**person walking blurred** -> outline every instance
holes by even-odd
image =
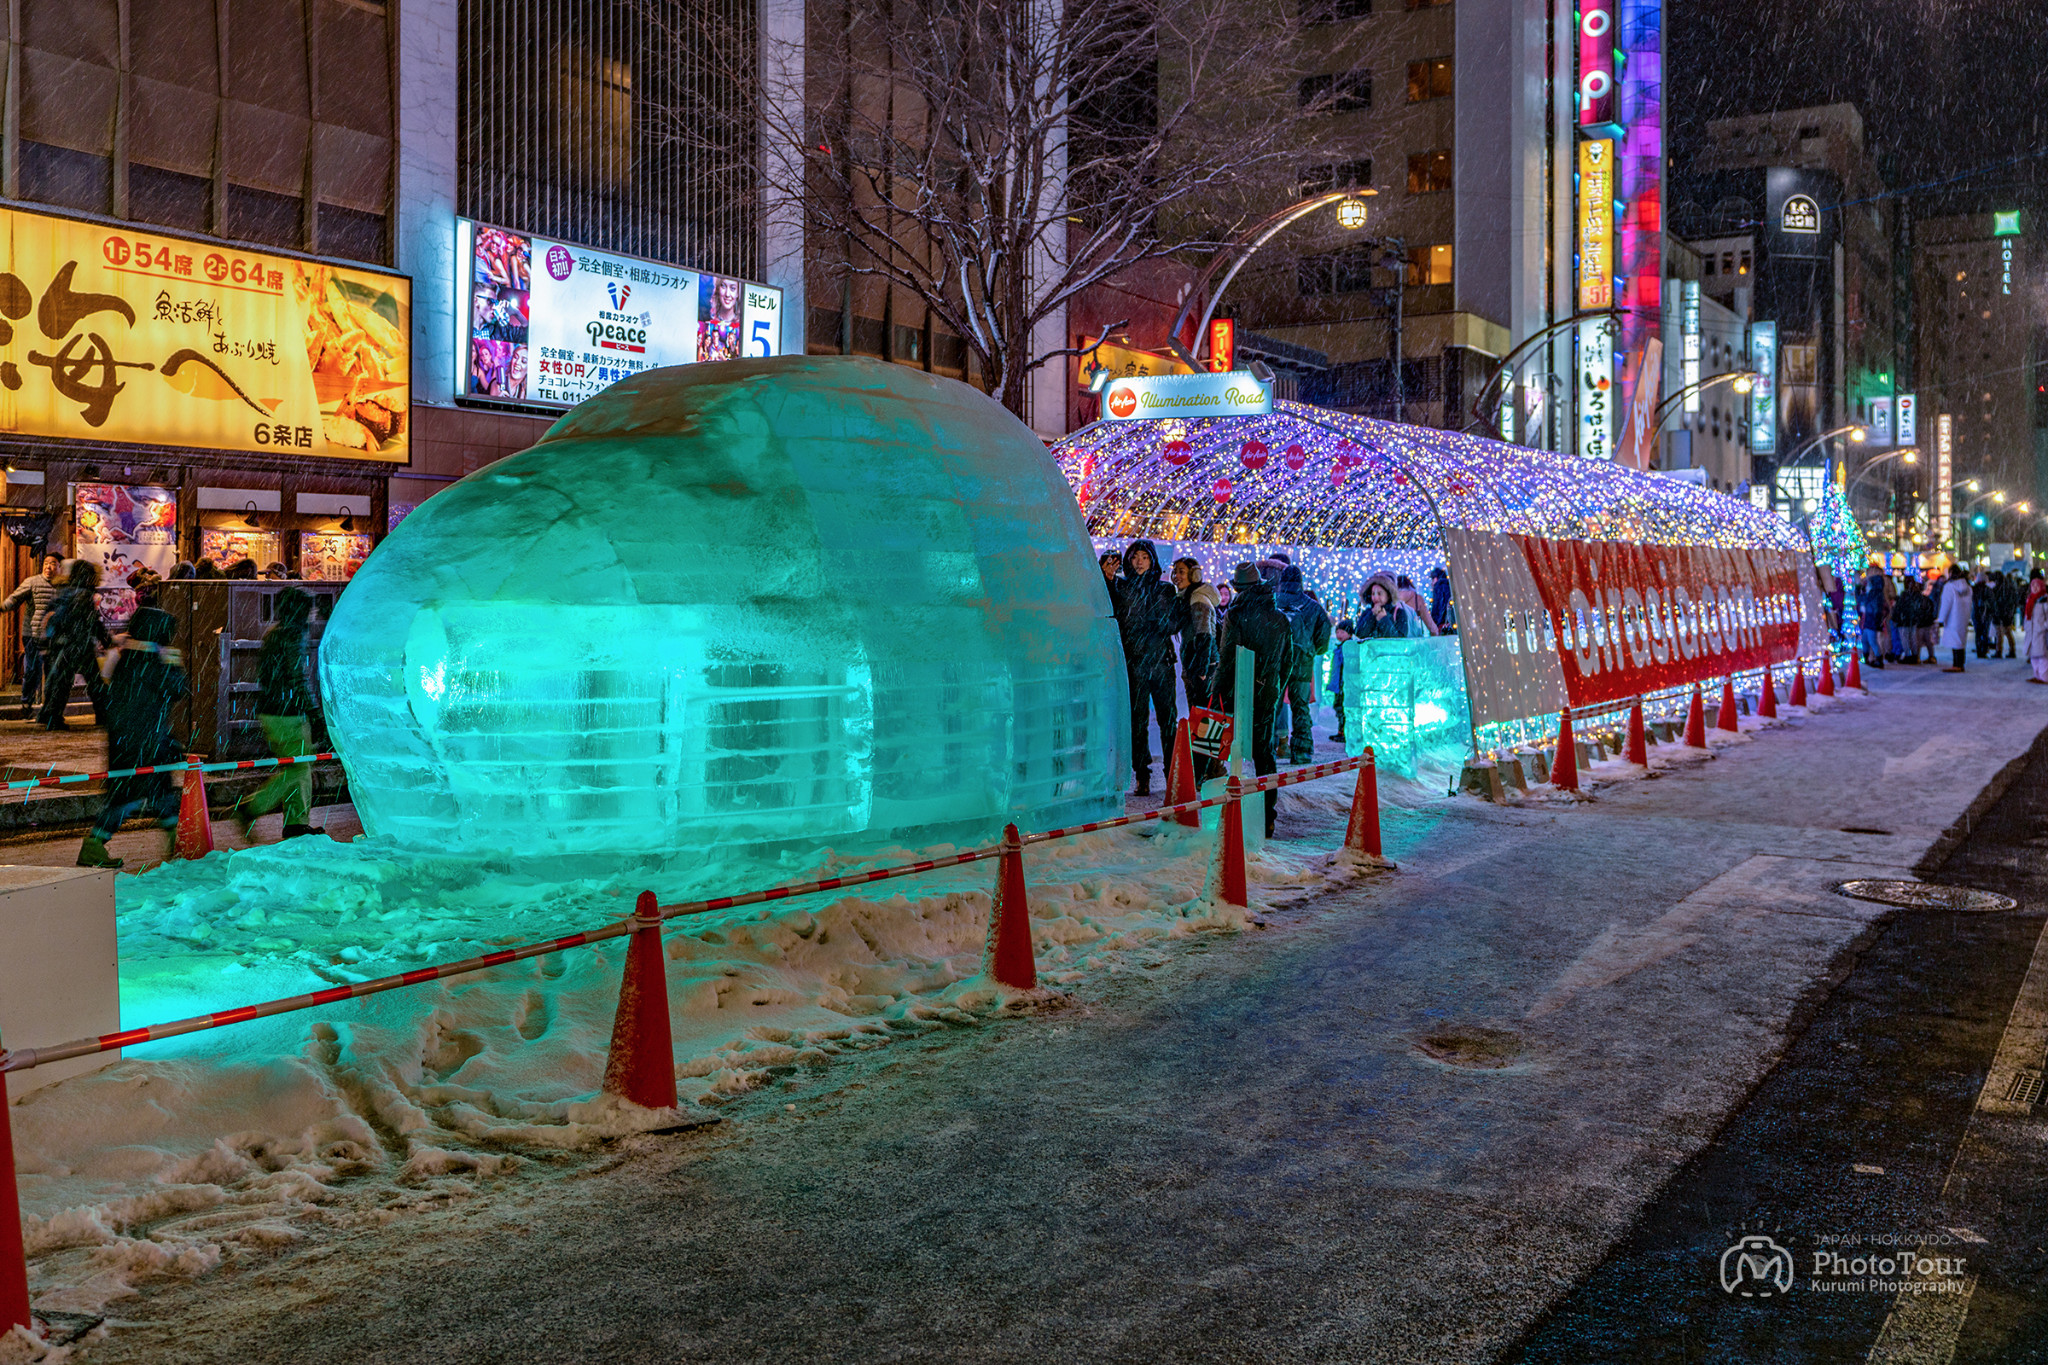
[[[1125,654],[1131,711],[1131,741],[1136,794],[1149,795],[1151,788],[1151,760],[1147,731],[1148,716],[1156,719],[1162,764],[1170,761],[1178,716],[1173,638],[1182,631],[1185,608],[1171,586],[1164,581],[1154,545],[1147,539],[1134,540],[1123,554],[1123,575],[1119,581],[1120,601],[1119,625]]]
[[[1330,737],[1334,742],[1343,743],[1346,739],[1344,702],[1343,698],[1345,663],[1343,645],[1354,637],[1354,623],[1350,618],[1338,620],[1333,630],[1332,663],[1328,690],[1331,694],[1331,706],[1336,715],[1336,732]]]
[[[1962,673],[1973,619],[1973,601],[1971,587],[1960,565],[1951,565],[1941,596],[1938,621],[1940,646],[1951,651],[1952,662],[1942,670],[1948,673]]]
[[[1893,616],[1893,625],[1897,633],[1899,661],[1906,664],[1920,664],[1920,650],[1926,642],[1925,627],[1931,626],[1934,618],[1932,604],[1922,591],[1917,580],[1909,575],[1902,580]]]
[[[0,616],[27,604],[22,633],[21,686],[22,717],[26,719],[34,713],[47,663],[45,635],[50,607],[63,586],[60,577],[62,561],[59,555],[46,554],[41,561],[40,572],[26,578],[0,604]]]
[[[2031,591],[2027,599],[2028,604],[2023,635],[2024,653],[2030,667],[2031,675],[2028,681],[2034,684],[2048,684],[2048,592]]]
[[[79,560],[71,563],[63,588],[49,607],[45,648],[48,665],[38,720],[46,730],[69,729],[65,716],[75,676],[84,680],[97,724],[104,722],[107,702],[107,688],[98,665],[98,649],[112,647],[113,641],[99,615],[97,593],[99,570],[89,562]]]
[[[172,647],[176,622],[169,613],[151,606],[136,610],[120,642],[110,682],[106,715],[108,769],[117,771],[182,762],[185,756],[172,737],[170,709],[190,691],[179,651]],[[170,773],[156,773],[108,779],[102,807],[76,858],[78,866],[120,868],[125,860],[109,856],[106,845],[128,818],[139,813],[153,819],[171,836],[167,848],[175,844],[180,794]]]
[[[257,720],[272,754],[281,759],[311,754],[314,727],[322,717],[307,671],[308,638],[313,598],[296,586],[277,593],[275,621],[264,637],[257,656]],[[285,821],[282,838],[287,839],[319,832],[310,822],[312,771],[310,763],[280,765],[261,789],[238,800],[229,812],[246,841],[255,819],[282,806]]]
[[[1882,572],[1874,564],[1858,585],[1857,599],[1858,621],[1863,663],[1867,666],[1883,669],[1884,665],[1884,632],[1886,609]]]
[[[1257,776],[1275,773],[1274,735],[1283,689],[1293,673],[1293,633],[1291,624],[1275,603],[1273,587],[1264,581],[1257,566],[1245,561],[1237,565],[1230,582],[1236,595],[1222,632],[1216,692],[1219,710],[1234,710],[1236,699],[1236,650],[1240,645],[1251,650],[1253,657],[1250,753]],[[1277,811],[1277,791],[1266,790],[1264,824],[1267,837],[1273,836]],[[1245,736],[1233,736],[1232,745],[1245,743]]]
[[[1287,706],[1289,711],[1288,762],[1298,765],[1313,761],[1314,752],[1312,709],[1315,699],[1315,660],[1329,649],[1333,622],[1327,610],[1306,588],[1300,566],[1288,565],[1282,572],[1280,589],[1275,596],[1275,605],[1289,621],[1293,650],[1291,668],[1287,684]]]
[[[2000,657],[2001,646],[2005,658],[2024,657],[2019,648],[2019,641],[2016,628],[2022,603],[2022,594],[2016,570],[1998,573],[1994,592],[1992,612],[1993,624],[1992,642],[1994,657]]]
[[[1972,625],[1974,629],[1976,655],[1980,660],[1989,656],[1991,648],[1991,619],[1993,600],[1993,586],[1986,570],[1981,565],[1968,580],[1972,599]]]
[[[1429,606],[1430,616],[1442,634],[1456,633],[1456,612],[1450,583],[1446,569],[1440,566],[1431,570]]]
[[[1215,588],[1204,581],[1200,563],[1189,556],[1173,561],[1172,582],[1178,593],[1184,622],[1180,635],[1180,665],[1185,696],[1190,708],[1207,707],[1213,689],[1218,657],[1216,643],[1221,613],[1220,598]]]

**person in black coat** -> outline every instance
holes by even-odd
[[[60,730],[69,728],[64,716],[75,676],[84,678],[97,724],[105,722],[108,691],[98,666],[98,649],[113,647],[112,639],[99,615],[97,597],[99,570],[90,562],[74,560],[67,574],[66,586],[51,603],[46,630],[45,655],[48,660],[43,701],[37,719],[45,729]]]
[[[321,710],[307,672],[309,631],[313,600],[303,589],[287,588],[275,596],[275,622],[265,635],[257,656],[257,720],[274,757],[293,758],[314,753],[314,727],[321,722]],[[281,764],[261,788],[239,800],[229,812],[248,841],[253,820],[282,806],[285,821],[282,837],[287,839],[319,833],[309,820],[313,769],[306,763]]]
[[[1254,658],[1250,750],[1256,775],[1275,773],[1274,732],[1282,694],[1294,672],[1293,627],[1274,601],[1274,591],[1252,563],[1239,563],[1230,582],[1236,594],[1222,632],[1216,691],[1218,709],[1235,710],[1236,650],[1241,646],[1251,650]],[[1277,791],[1266,791],[1265,830],[1272,837],[1277,809]],[[1244,736],[1233,736],[1233,746],[1244,743]]]
[[[1135,540],[1123,554],[1123,573],[1114,596],[1126,662],[1132,715],[1132,753],[1137,795],[1149,795],[1151,759],[1146,731],[1148,714],[1156,714],[1162,764],[1170,762],[1178,717],[1176,661],[1172,640],[1186,626],[1187,606],[1164,578],[1152,541]]]
[[[109,770],[116,771],[183,762],[185,755],[172,738],[170,712],[190,689],[178,650],[171,647],[176,619],[158,608],[138,608],[129,622],[112,675],[106,710]],[[120,868],[124,861],[107,855],[106,842],[137,812],[154,819],[175,838],[180,794],[169,773],[108,779],[103,806],[79,853],[78,866]]]
[[[1294,649],[1287,687],[1287,706],[1290,712],[1288,758],[1291,764],[1305,764],[1313,760],[1314,744],[1312,725],[1315,660],[1329,649],[1333,624],[1327,609],[1306,589],[1301,568],[1290,564],[1282,569],[1279,591],[1275,594],[1275,605],[1290,622]]]

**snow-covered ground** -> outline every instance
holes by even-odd
[[[469,1197],[535,1163],[649,1126],[648,1114],[599,1094],[624,956],[624,939],[454,979],[147,1045],[110,1068],[32,1092],[11,1109],[37,1308],[97,1313],[144,1278],[201,1275],[230,1257],[299,1240],[309,1223],[356,1226]],[[1150,822],[1026,849],[1041,997],[1020,999],[981,976],[995,864],[986,862],[882,884],[858,894],[826,894],[672,923],[664,940],[683,1109],[712,1119],[720,1102],[783,1074],[992,1012],[1043,1007],[1059,988],[1112,972],[1169,940],[1244,927],[1247,913],[1210,895],[1216,834]],[[627,914],[642,880],[537,881],[505,868],[395,854],[366,837],[349,844],[308,838],[171,864],[117,880],[124,1026],[161,1022],[592,928]],[[1268,845],[1252,863],[1254,911],[1357,874],[1324,843]],[[907,849],[792,865],[670,876],[651,886],[665,902],[907,861]],[[1289,789],[1286,800],[1342,823],[1355,779],[1346,774]],[[1384,795],[1406,805],[1429,795],[1387,780]]]

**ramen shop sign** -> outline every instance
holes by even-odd
[[[1272,386],[1262,383],[1248,371],[1229,372],[1127,377],[1112,381],[1103,394],[1103,419],[1115,421],[1173,417],[1268,415],[1272,409]]]

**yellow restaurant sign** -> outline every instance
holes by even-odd
[[[1613,203],[1615,142],[1605,139],[1592,139],[1579,142],[1579,310],[1584,311],[1612,308],[1615,302],[1613,285],[1615,273]]]
[[[407,462],[409,443],[409,280],[377,271],[331,265],[151,232],[0,208],[0,431],[30,436]]]

